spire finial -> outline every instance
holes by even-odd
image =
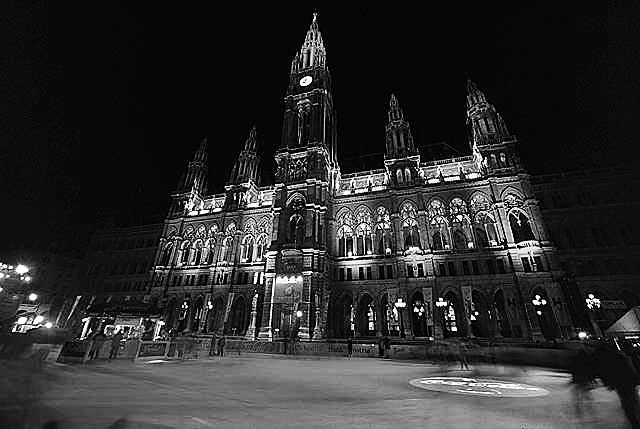
[[[313,21],[311,22],[315,23],[317,22],[317,18],[318,14],[317,12],[313,12]]]

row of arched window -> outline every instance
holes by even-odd
[[[174,242],[167,243],[163,249],[160,261],[160,266],[169,266],[174,262],[173,258],[182,265],[209,265],[221,262],[234,262],[234,237],[231,235],[224,238],[218,245],[215,239],[190,241],[186,240],[182,242],[174,254]],[[240,251],[241,262],[246,262],[263,261],[265,251],[268,247],[268,237],[266,233],[262,233],[257,238],[252,235],[245,235],[242,241]]]
[[[463,249],[497,246],[500,242],[494,217],[489,211],[491,206],[485,196],[478,195],[471,200],[472,209],[468,210],[466,203],[458,197],[452,199],[447,210],[441,200],[433,199],[428,206],[427,217],[427,246],[434,250]],[[337,253],[338,257],[374,254],[390,254],[393,248],[392,230],[388,208],[381,206],[377,208],[374,217],[367,206],[361,206],[355,211],[355,216],[348,210],[343,211],[337,218]],[[405,250],[422,248],[421,232],[419,227],[417,207],[411,202],[404,202],[400,208],[402,245]],[[515,243],[535,239],[527,215],[522,209],[514,207],[510,211],[508,217]]]

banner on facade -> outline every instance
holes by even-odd
[[[465,314],[468,320],[469,319],[470,319],[472,312],[472,295],[471,286],[462,286],[461,288],[462,292],[462,296],[464,305]]]
[[[433,301],[433,296],[432,287],[422,289],[424,301],[425,316],[427,325],[429,326],[433,325],[433,307],[432,309]]]
[[[234,298],[234,293],[230,292],[228,295],[227,303],[225,311],[224,322],[226,323],[228,319],[228,318]]]

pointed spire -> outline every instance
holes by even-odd
[[[485,95],[477,86],[474,82],[467,78],[467,109],[469,109],[476,105],[483,103],[488,103]]]
[[[204,137],[199,146],[199,147],[194,156],[194,161],[205,162],[207,161],[207,152],[208,146],[207,137]]]
[[[317,13],[314,12],[312,22],[306,34],[304,42],[300,50],[293,59],[291,70],[292,73],[303,69],[320,66],[321,67],[325,65],[326,61],[326,54],[322,38],[317,21]]]
[[[399,105],[399,103],[394,93],[391,94],[390,102],[390,106],[388,114],[389,118],[389,122],[390,122],[398,120],[403,120],[403,114],[402,110]]]
[[[250,131],[249,136],[245,142],[244,150],[246,151],[250,151],[255,152],[256,148],[256,127],[254,124],[252,128]]]

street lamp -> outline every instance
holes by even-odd
[[[35,293],[30,293],[28,297],[29,300],[32,301],[36,301],[38,299],[38,295]]]
[[[542,315],[542,311],[537,308],[547,305],[547,301],[539,295],[535,295],[534,300],[533,298],[532,303],[535,307],[537,309],[536,312],[537,315],[540,316]]]
[[[444,335],[444,330],[446,330],[445,321],[444,309],[448,306],[449,303],[441,297],[439,297],[435,304],[441,315],[440,319],[440,323],[434,326],[439,326],[441,323],[441,328],[439,329],[442,329]],[[438,334],[436,331],[436,335]]]
[[[588,311],[587,311],[589,319],[594,329],[594,333],[599,337],[601,337],[602,333],[600,328],[595,319],[594,312],[601,307],[601,302],[599,298],[595,297],[595,295],[590,292],[585,300]]]
[[[405,338],[404,326],[403,319],[403,311],[402,311],[406,306],[406,302],[403,301],[402,298],[398,298],[394,305],[395,305],[396,309],[398,309],[398,312],[400,316],[400,334],[401,338]]]

